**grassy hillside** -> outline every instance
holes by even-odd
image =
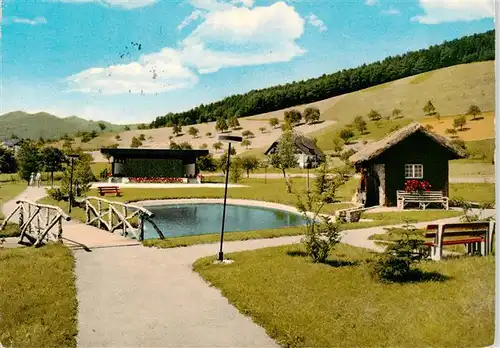
[[[41,137],[47,139],[58,138],[66,134],[73,134],[79,131],[91,132],[92,130],[99,131],[99,122],[106,124],[106,129],[110,131],[118,131],[124,128],[120,125],[114,125],[108,122],[100,121],[89,121],[75,116],[64,118],[60,118],[56,116],[43,112],[31,114],[21,111],[15,111],[0,116],[0,141],[10,138],[14,134],[21,138],[37,139]]]

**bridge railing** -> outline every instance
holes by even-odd
[[[155,214],[143,207],[137,205],[112,201],[100,197],[90,196],[85,199],[86,224],[95,226],[113,233],[120,230],[122,235],[126,237],[130,235],[137,240],[144,240],[144,222],[149,222],[156,232],[160,239],[164,239],[163,233],[152,219]]]
[[[62,224],[63,220],[70,221],[71,217],[65,213],[61,208],[49,205],[41,204],[27,200],[18,200],[16,208],[7,216],[0,227],[0,231],[5,227],[10,220],[17,217],[20,230],[20,238],[19,243],[37,247],[43,244],[44,241],[51,241],[62,242],[63,227]]]

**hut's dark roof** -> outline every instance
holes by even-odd
[[[300,149],[301,151],[307,155],[311,155],[316,156],[323,157],[324,155],[323,151],[318,147],[316,146],[312,140],[302,135],[295,135],[294,138],[294,142],[296,147]],[[267,155],[271,150],[273,148],[278,145],[278,141],[276,141],[271,144],[271,146],[266,150],[265,154]]]
[[[430,131],[420,124],[415,121],[407,126],[391,133],[379,141],[371,143],[366,146],[361,150],[350,157],[349,160],[354,164],[367,161],[377,157],[387,150],[416,132],[421,132],[451,152],[457,159],[467,157],[467,154],[462,149],[458,148],[451,143],[450,140],[445,137],[441,136]]]
[[[199,157],[205,156],[209,154],[209,150],[185,150],[163,149],[149,149],[127,148],[101,148],[101,154],[107,154],[113,157],[122,158],[145,158],[164,159],[173,158],[177,159]]]

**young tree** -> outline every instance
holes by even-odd
[[[175,136],[179,136],[182,132],[182,126],[178,123],[174,124],[173,125],[173,133]]]
[[[436,114],[436,110],[432,102],[429,100],[423,108],[423,110],[426,116],[435,116]]]
[[[286,180],[286,170],[295,167],[297,164],[297,159],[295,155],[295,135],[290,131],[285,131],[281,137],[278,142],[276,150],[270,157],[270,162],[272,166],[276,168],[281,169],[284,177]],[[287,191],[291,193],[291,187],[287,186]]]
[[[223,144],[221,142],[217,142],[213,144],[213,148],[217,151],[218,151],[222,148]]]
[[[332,149],[337,155],[341,150],[342,152],[342,148],[344,145],[344,141],[337,136],[334,136],[332,139]]]
[[[249,177],[249,173],[259,168],[260,164],[259,159],[255,156],[246,156],[241,158],[241,160],[242,168],[246,171],[247,175],[247,179]]]
[[[363,117],[362,116],[358,116],[354,119],[353,123],[356,129],[363,135],[367,130],[367,124]]]
[[[456,136],[457,132],[458,131],[454,128],[449,128],[445,130],[445,133],[450,134],[452,138]]]
[[[480,108],[476,105],[472,104],[474,105],[470,105],[467,112],[467,115],[471,115],[473,117],[472,120],[476,120],[476,116],[480,114],[481,114],[481,112]]]
[[[463,115],[455,118],[453,124],[454,128],[460,127],[460,131],[462,131],[464,126],[466,125],[467,121],[465,116]]]
[[[293,127],[290,123],[286,122],[285,122],[280,125],[280,127],[282,132],[292,131],[293,129]]]
[[[200,149],[207,149],[208,147],[209,146],[205,143],[204,143],[200,145]]]
[[[276,128],[279,124],[279,120],[276,118],[273,118],[269,119],[269,124],[271,128]]]
[[[241,143],[241,145],[245,147],[247,150],[250,145],[251,147],[251,143],[252,144],[250,140],[246,139],[244,139]]]
[[[315,179],[315,192],[320,198],[325,203],[333,203],[335,199],[335,195],[338,188],[343,185],[347,181],[346,168],[342,167],[338,168],[331,173],[332,175],[329,173],[327,164],[323,163],[319,168],[319,172]]]
[[[240,125],[238,118],[235,116],[233,116],[228,118],[228,126],[233,129],[234,129],[241,126]]]
[[[349,143],[350,139],[354,137],[354,134],[351,129],[347,128],[343,128],[339,133],[339,137],[343,140],[345,144],[347,144]]]
[[[372,109],[368,114],[368,118],[372,121],[377,121],[381,119],[383,117],[377,111]]]
[[[212,136],[212,133],[210,132],[206,132],[205,135],[206,136],[209,138],[213,137]]]
[[[20,177],[24,180],[29,181],[31,173],[36,173],[41,169],[42,163],[40,157],[39,149],[35,143],[24,142],[21,146],[17,154],[18,169]]]
[[[266,127],[259,127],[259,131],[263,134],[267,131]]]
[[[141,133],[138,138],[140,141],[145,141],[146,139],[145,135]]]
[[[102,133],[107,127],[106,124],[103,122],[99,122],[98,125]]]
[[[170,149],[175,150],[179,150],[181,149],[180,145],[179,145],[173,141],[171,141],[169,147]]]
[[[1,146],[0,147],[0,173],[15,173],[17,170],[17,162],[14,155],[13,151],[10,150]]]
[[[215,172],[217,169],[217,165],[216,161],[211,154],[197,158],[196,163],[199,170],[205,172]]]
[[[192,150],[192,148],[191,144],[185,141],[179,144],[179,149],[184,150]]]
[[[396,119],[398,119],[403,117],[402,112],[402,110],[401,109],[395,108],[392,112],[392,116]]]
[[[242,132],[243,137],[247,138],[247,139],[255,137],[254,136],[254,135],[251,131],[247,130],[246,130]]]
[[[302,118],[302,114],[298,110],[294,109],[290,110],[288,110],[284,112],[284,119],[286,123],[288,123],[293,126],[294,125],[300,122]]]
[[[238,183],[241,178],[243,169],[241,159],[238,157],[233,157],[231,159],[229,171],[229,176],[231,180],[231,182],[236,183]]]
[[[121,140],[121,137],[118,133],[115,137],[116,140],[119,141]]]
[[[194,138],[196,138],[199,132],[199,129],[195,127],[191,126],[188,130],[188,134],[192,136]]]
[[[123,129],[125,130],[123,131],[130,131],[131,130],[129,126],[127,125],[126,126],[125,125]]]
[[[297,194],[297,208],[302,214],[306,222],[305,231],[305,235],[301,242],[304,246],[307,253],[315,263],[324,263],[328,257],[330,252],[340,240],[340,233],[339,224],[332,223],[329,216],[320,215],[325,204],[325,200],[322,196],[307,190],[304,198]],[[325,195],[329,195],[327,192]]]
[[[223,117],[222,117],[217,118],[217,119],[215,127],[216,131],[223,133],[229,129],[228,125],[226,121]]]
[[[131,141],[131,143],[130,147],[133,148],[137,148],[143,145],[141,141],[142,140],[140,140],[136,137],[134,136]]]
[[[92,161],[92,155],[85,153],[80,149],[76,150],[80,157],[74,161],[73,180],[73,193],[77,196],[81,196],[90,190],[91,184],[96,179],[93,173],[90,165]],[[63,194],[68,194],[69,190],[71,170],[71,165],[67,165],[62,178],[60,188]]]
[[[318,108],[316,107],[308,107],[304,109],[303,115],[304,119],[307,124],[311,124],[316,122],[319,121],[320,117],[320,112]]]
[[[45,171],[51,172],[51,184],[53,187],[53,180],[54,182],[53,174],[55,171],[59,171],[63,170],[63,165],[67,160],[65,155],[60,149],[52,147],[47,147],[42,150],[40,155],[42,160]]]

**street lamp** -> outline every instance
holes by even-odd
[[[219,261],[223,262],[223,239],[224,233],[225,217],[226,207],[227,195],[228,181],[230,165],[231,147],[231,143],[241,143],[243,139],[241,136],[223,135],[219,135],[218,139],[219,141],[228,143],[228,150],[226,170],[225,187],[222,220],[221,229],[220,248],[218,256]]]
[[[78,159],[80,156],[77,154],[69,154],[68,157],[70,157],[71,161],[70,181],[69,194],[69,199],[68,197],[69,205],[69,214],[71,214],[72,207],[73,189],[73,179],[74,163],[74,159]]]

